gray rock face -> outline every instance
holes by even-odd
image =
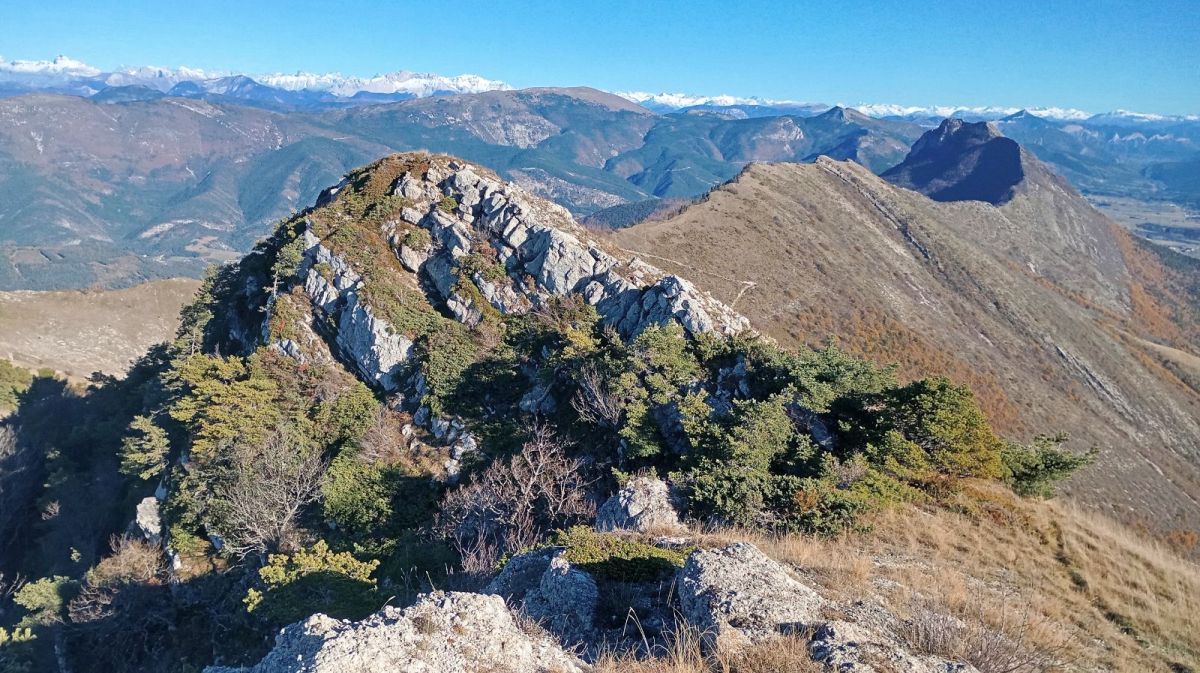
[[[306,253],[301,269],[304,280],[304,288],[312,303],[314,309],[333,321],[337,327],[335,340],[344,355],[353,362],[360,375],[389,392],[398,391],[404,385],[399,376],[401,365],[412,355],[413,341],[400,334],[394,334],[387,322],[377,317],[371,308],[362,301],[359,294],[363,279],[347,262],[324,246],[311,232],[305,232]],[[328,267],[331,278],[327,278],[316,268],[319,264]]]
[[[586,635],[591,631],[599,595],[596,583],[588,573],[572,566],[560,553],[555,555],[542,575],[536,589],[525,596],[525,611],[555,633]]]
[[[423,176],[404,175],[396,188],[414,202],[413,211],[425,213],[418,225],[429,230],[433,244],[422,267],[403,247],[397,253],[409,269],[420,266],[460,320],[477,320],[478,307],[468,310],[469,303],[452,293],[461,260],[469,254],[493,254],[506,273],[505,279],[485,278],[478,271],[471,277],[489,303],[503,313],[522,313],[553,298],[578,293],[597,308],[603,321],[630,337],[650,325],[678,322],[690,333],[713,331],[730,334],[750,329],[746,319],[682,279],[668,275],[637,260],[622,260],[589,238],[562,207],[529,195],[512,183],[504,183],[485,170],[454,161],[442,161],[435,157],[435,166]],[[460,205],[451,213],[437,207],[443,196],[450,196]]]
[[[784,567],[772,560],[750,543],[737,543],[721,549],[695,551],[679,572],[677,583],[681,612],[686,619],[701,631],[712,646],[731,649],[793,631],[800,631],[821,621],[819,611],[824,602],[816,592],[791,576]]]
[[[159,501],[155,496],[148,496],[140,501],[136,508],[136,515],[133,526],[144,539],[152,544],[156,544],[161,540],[162,526],[160,514]]]
[[[596,528],[603,531],[620,530],[631,530],[640,532],[657,531],[671,534],[679,531],[682,527],[678,515],[671,502],[669,487],[663,480],[650,477],[634,477],[599,508],[596,521]]]
[[[483,671],[498,673],[582,673],[587,667],[545,636],[533,635],[520,630],[500,597],[461,593],[435,593],[422,596],[414,606],[403,610],[388,607],[360,622],[339,621],[320,614],[283,629],[277,636],[275,647],[259,664],[249,669],[207,668],[204,673],[473,673]]]
[[[510,560],[499,575],[484,589],[486,593],[500,596],[551,631],[569,642],[580,642],[586,640],[594,628],[593,622],[599,598],[599,591],[595,581],[588,573],[571,565],[562,555],[562,550],[550,548],[518,555]]]

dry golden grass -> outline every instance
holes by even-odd
[[[21,365],[33,368],[50,368],[76,379],[86,377],[96,371],[122,376],[131,362],[145,353],[152,344],[171,339],[177,327],[180,308],[191,299],[200,282],[192,279],[171,279],[145,283],[128,289],[91,291],[34,291],[0,292],[0,358],[8,358]]]
[[[878,513],[869,532],[827,540],[735,529],[696,531],[691,535],[702,546],[716,546],[749,540],[771,557],[792,567],[806,582],[845,609],[832,608],[828,618],[854,621],[856,606],[878,604],[897,618],[890,628],[915,653],[969,661],[985,672],[1085,671],[1176,672],[1200,669],[1200,567],[1158,542],[1108,518],[1070,504],[1021,499],[999,484],[969,481],[951,509],[904,506]],[[796,638],[758,645],[735,658],[729,653],[703,657],[696,634],[684,632],[650,661],[612,655],[601,660],[598,672],[707,673],[718,671],[819,671],[808,659],[805,644]]]
[[[881,513],[871,532],[839,541],[836,560],[819,561],[812,569],[842,596],[879,597],[895,613],[912,618],[931,611],[959,618],[968,635],[1002,634],[1009,641],[1019,641],[1030,657],[1044,662],[1018,670],[1172,671],[1175,664],[1200,669],[1200,566],[1182,558],[1162,545],[1104,517],[1070,505],[1022,500],[996,484],[970,484],[962,497],[963,513],[907,507]],[[816,551],[802,543],[782,542],[764,546],[764,551],[786,561],[801,564]],[[846,570],[858,566],[862,557],[873,560],[867,576]]]
[[[820,673],[824,668],[810,658],[806,639],[799,636],[782,636],[774,640],[749,646],[735,652],[720,652],[705,654],[700,633],[692,629],[683,628],[674,632],[666,646],[649,658],[638,658],[630,655],[608,654],[601,656],[593,668],[593,673]]]

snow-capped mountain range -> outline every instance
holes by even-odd
[[[1024,111],[1041,118],[1065,121],[1103,120],[1113,123],[1160,122],[1175,121],[1200,121],[1200,115],[1172,116],[1119,110],[1097,114],[1073,108],[1053,107],[975,106],[955,106],[945,105],[911,106],[893,104],[865,103],[854,104],[839,102],[838,106],[855,109],[871,117],[912,120],[942,119],[948,117],[960,117],[970,120],[996,120]],[[663,111],[697,108],[752,107],[788,110],[796,109],[827,110],[830,104],[754,97],[744,97],[729,95],[694,95],[682,93],[653,93],[636,91],[616,92],[620,96],[654,110]]]
[[[123,68],[108,72],[65,56],[60,56],[51,61],[0,60],[0,82],[36,89],[88,91],[95,93],[107,87],[138,86],[166,93],[184,83],[194,84],[198,89],[212,93],[227,93],[231,86],[231,80],[248,78],[260,85],[289,92],[315,92],[342,98],[350,98],[360,94],[395,95],[410,97],[424,97],[441,93],[474,93],[492,90],[507,90],[513,88],[504,82],[470,74],[452,76],[404,71],[391,72],[370,77],[345,76],[337,73],[284,73],[250,74],[205,70],[185,67],[171,68],[148,66]]]
[[[450,76],[401,70],[368,77],[348,76],[337,73],[277,73],[251,74],[184,67],[137,66],[106,71],[66,56],[59,56],[52,60],[0,60],[0,94],[46,91],[91,96],[110,88],[125,87],[144,89],[144,93],[127,95],[225,96],[253,104],[289,107],[348,105],[426,97],[439,94],[454,94],[513,89],[507,83],[472,74]],[[943,105],[915,106],[875,103],[837,104],[843,107],[853,108],[871,117],[931,123],[952,116],[973,120],[998,120],[1023,110],[1040,118],[1068,122],[1092,121],[1113,125],[1136,125],[1148,122],[1200,122],[1200,115],[1172,116],[1119,110],[1097,114],[1077,109],[1058,107],[962,106]],[[829,109],[829,104],[729,95],[697,95],[665,92],[619,91],[612,93],[655,111],[664,113],[687,109],[738,109],[742,115],[817,114]]]

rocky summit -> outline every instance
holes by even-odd
[[[975,200],[1000,205],[1009,201],[1026,175],[1025,159],[1022,148],[1014,141],[1003,136],[994,124],[987,122],[968,123],[960,119],[952,118],[943,121],[938,128],[927,132],[918,139],[904,161],[882,173],[881,177],[896,185],[919,191],[937,201]]]
[[[443,303],[459,322],[475,326],[489,310],[511,315],[527,312],[554,297],[579,295],[595,308],[603,321],[625,336],[637,335],[648,325],[677,322],[693,335],[708,331],[730,335],[750,328],[747,320],[682,279],[589,238],[565,209],[533,196],[483,168],[446,157],[422,155],[397,155],[384,160],[373,170],[400,174],[388,194],[403,205],[393,219],[382,221],[380,231],[403,268],[413,274],[410,284],[430,290],[434,303]],[[362,300],[364,277],[335,246],[333,250],[324,240],[337,236],[337,223],[326,229],[307,219],[303,221],[303,256],[296,270],[314,310],[337,325],[337,344],[363,375],[388,391],[398,391],[403,384],[394,375],[412,352],[413,342]],[[345,184],[324,192],[317,205],[335,199]],[[466,291],[459,280],[464,274],[477,286],[477,292]],[[279,346],[289,352],[297,346],[283,339]],[[491,267],[472,267],[484,255]]]

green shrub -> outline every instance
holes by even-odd
[[[349,535],[369,533],[389,520],[392,513],[392,502],[385,468],[362,460],[352,453],[343,452],[330,463],[322,489],[322,514],[326,520],[336,525],[338,529]]]
[[[15,603],[25,609],[26,614],[18,624],[19,628],[60,623],[64,618],[66,606],[78,591],[79,586],[77,581],[65,576],[54,576],[39,579],[24,586],[14,594],[13,599]]]
[[[167,433],[152,418],[145,416],[136,416],[130,424],[129,431],[121,446],[121,472],[145,480],[151,480],[167,468],[167,457],[170,450],[170,443]]]
[[[600,533],[588,527],[577,526],[555,534],[547,546],[564,547],[564,555],[566,560],[600,579],[625,582],[646,582],[664,578],[682,566],[692,549],[664,549],[623,536],[610,533]]]
[[[737,526],[752,526],[759,518],[766,503],[771,475],[762,471],[746,471],[740,466],[719,461],[704,461],[688,472],[672,474],[672,479],[680,484],[688,495],[689,513],[697,519],[718,522],[724,525]]]
[[[473,253],[464,256],[459,261],[460,267],[469,279],[478,273],[483,279],[494,283],[503,281],[507,279],[507,271],[504,265],[494,258],[477,253]]]
[[[1031,445],[1007,444],[1002,452],[1002,477],[1019,495],[1046,498],[1053,497],[1057,483],[1071,475],[1075,471],[1093,462],[1098,452],[1095,448],[1085,453],[1075,453],[1060,447],[1068,438],[1064,435],[1037,437]]]
[[[906,437],[924,450],[931,468],[939,474],[952,477],[979,477],[992,478],[1000,475],[1000,455],[1003,443],[992,430],[969,388],[953,384],[946,378],[937,377],[915,381],[890,393],[887,414],[892,425]]]
[[[425,229],[421,227],[416,227],[406,231],[402,241],[402,245],[417,250],[427,250],[430,246],[432,242],[430,233]]]
[[[446,213],[452,213],[457,209],[459,205],[458,201],[451,196],[446,195],[442,198],[438,204],[439,210]]]
[[[355,380],[348,388],[331,401],[320,403],[316,414],[317,425],[330,443],[353,442],[361,438],[374,420],[381,406],[371,390],[361,382]]]
[[[444,413],[444,405],[462,382],[465,372],[476,361],[478,350],[468,331],[461,324],[446,322],[441,328],[430,333],[418,344],[422,372],[429,390],[423,401],[437,414]]]
[[[785,500],[780,508],[785,529],[793,532],[826,537],[833,537],[848,531],[865,529],[862,519],[864,515],[877,507],[879,501],[862,489],[853,487],[841,488],[827,479],[800,478],[796,479],[783,479],[775,488]]]
[[[287,232],[289,239],[282,245],[277,248],[274,263],[271,270],[273,279],[276,283],[282,283],[296,275],[303,260],[305,249],[305,243],[304,238],[300,232],[301,225],[285,224],[281,231],[288,227],[293,230]]]
[[[371,575],[380,563],[376,560],[365,562],[356,559],[349,552],[333,553],[324,541],[319,541],[311,549],[299,551],[292,555],[273,554],[269,558],[268,564],[259,570],[260,588],[250,588],[244,600],[247,610],[270,624],[289,624],[319,611],[339,619],[361,619],[375,611],[382,602]]]
[[[20,400],[20,395],[28,389],[33,382],[33,374],[25,368],[15,366],[6,360],[0,359],[0,414],[16,409]]]

